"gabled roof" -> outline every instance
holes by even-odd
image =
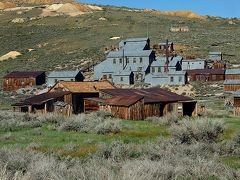
[[[224,83],[224,85],[240,85],[240,80],[225,80]]]
[[[177,64],[178,63],[183,59],[181,56],[177,56],[175,57],[176,56],[172,57],[169,63],[169,66],[175,67]]]
[[[228,75],[232,74],[232,75],[236,74],[240,74],[240,69],[226,69],[226,70],[225,74]]]
[[[160,103],[169,102],[188,101],[192,101],[193,99],[188,97],[179,95],[175,93],[159,88],[151,88],[147,89],[105,89],[99,90],[102,92],[108,94],[112,96],[130,96],[139,95],[144,97],[144,102],[147,103]]]
[[[49,73],[48,78],[52,78],[65,77],[69,77],[69,78],[73,77],[73,78],[77,76],[80,72],[81,71],[77,70],[75,71],[54,71],[50,72],[50,75]]]
[[[61,97],[65,95],[71,94],[72,93],[67,91],[64,91],[60,92],[51,92],[45,93],[28,98],[23,101],[12,105],[13,106],[21,106],[36,105],[40,105],[50,100],[57,99],[55,98]]]
[[[59,89],[58,88],[66,90],[64,91],[69,91],[73,93],[98,93],[100,89],[114,89],[115,87],[108,81],[98,81],[80,82],[64,81],[60,81],[49,90],[50,91],[55,91],[55,89]]]
[[[4,76],[3,78],[26,78],[33,77],[35,78],[40,75],[45,74],[45,72],[43,71],[14,71]]]
[[[135,95],[131,96],[116,96],[112,98],[106,99],[105,102],[106,104],[114,106],[123,106],[128,107],[134,104],[140,100],[144,98],[143,96]]]

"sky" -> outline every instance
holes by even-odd
[[[186,10],[190,10],[201,15],[207,15],[224,17],[233,18],[231,17],[236,17],[240,18],[240,0],[79,0],[80,2],[87,3],[93,3],[101,5],[106,5],[123,6],[137,8],[149,8],[157,10],[165,11]]]

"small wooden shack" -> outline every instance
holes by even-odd
[[[223,69],[197,69],[193,70],[187,70],[188,79],[188,83],[190,81],[205,81],[203,82],[212,81],[221,81],[225,80],[225,70]]]
[[[33,86],[40,85],[44,84],[46,79],[45,74],[45,72],[41,71],[16,71],[12,72],[3,77],[3,90],[6,91],[12,91],[17,90],[21,88],[31,87]]]
[[[224,91],[230,91],[234,92],[235,91],[239,91],[240,89],[240,69],[227,69],[225,75],[224,87]]]
[[[117,96],[112,98],[106,99],[104,105],[102,105],[100,106],[100,110],[104,110],[109,112],[115,117],[123,119],[132,120],[140,120],[144,119],[144,98],[145,97],[136,95],[134,96]]]
[[[53,112],[61,114],[65,116],[70,116],[72,113],[72,106],[70,105],[71,101],[71,93],[66,91],[64,92],[51,92],[45,93],[38,95],[36,95],[30,98],[28,98],[23,101],[12,105],[14,109],[14,111],[24,112],[35,113],[44,113]],[[59,107],[61,101],[62,106],[60,109]]]
[[[234,115],[236,116],[240,116],[240,91],[239,91],[237,92],[236,92],[232,95],[234,95],[233,99],[234,97],[234,104],[233,102],[234,108]]]

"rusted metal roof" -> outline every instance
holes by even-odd
[[[112,96],[132,96],[139,95],[144,97],[144,102],[147,103],[154,103],[169,102],[188,101],[193,101],[193,99],[192,98],[180,95],[177,94],[160,88],[150,88],[148,89],[102,89],[101,92],[108,94]]]
[[[144,98],[144,96],[134,95],[132,96],[116,96],[112,98],[106,99],[105,102],[106,104],[114,106],[123,106],[128,107],[134,104],[140,100]]]
[[[200,74],[205,75],[210,74],[219,75],[223,75],[225,74],[225,70],[221,69],[197,69],[193,70],[187,70],[188,75],[193,75]]]
[[[99,89],[113,89],[115,88],[112,83],[111,83],[108,81],[102,81],[84,82],[78,82],[64,81],[60,81],[54,86],[50,89],[51,92],[55,90],[53,89],[63,89],[67,91],[69,91],[73,93],[98,93],[99,91]]]
[[[6,78],[27,78],[34,77],[34,78],[40,75],[45,74],[45,72],[43,71],[14,71],[10,73],[3,77]]]
[[[45,93],[28,98],[23,101],[12,105],[13,106],[21,106],[36,105],[40,105],[50,100],[51,100],[61,97],[65,95],[71,94],[71,92],[67,92],[65,91],[63,92],[51,92]]]

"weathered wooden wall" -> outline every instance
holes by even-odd
[[[239,116],[240,116],[240,97],[234,97],[234,115]]]
[[[225,84],[224,87],[224,91],[236,91],[240,90],[240,85],[239,84],[233,85],[235,84],[229,85],[230,84]]]
[[[226,80],[240,80],[240,74],[226,74],[225,76]]]
[[[35,86],[36,84],[36,79],[34,78],[4,78],[3,83],[3,90],[6,91],[12,91],[22,88],[31,86]]]
[[[84,113],[89,113],[94,111],[98,111],[100,107],[99,108],[99,103],[95,101],[86,99],[84,101]]]
[[[141,100],[140,100],[134,104],[128,107],[122,106],[103,105],[100,106],[100,110],[102,110],[110,112],[114,117],[129,120],[143,120],[144,118],[144,102],[142,98]]]

